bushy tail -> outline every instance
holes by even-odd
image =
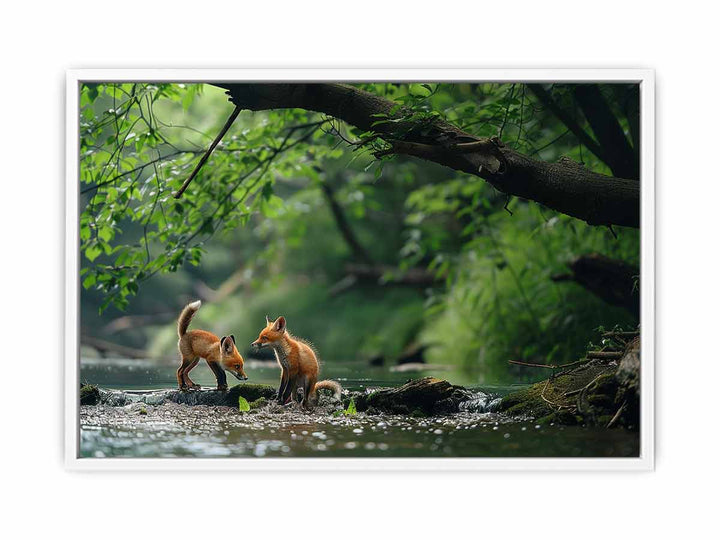
[[[328,380],[324,380],[316,383],[315,388],[316,391],[322,389],[328,389],[333,391],[335,399],[341,399],[342,388],[340,384],[334,381]]]
[[[178,321],[178,335],[181,339],[186,333],[190,323],[195,313],[201,306],[201,302],[202,301],[198,300],[185,306],[181,312]]]

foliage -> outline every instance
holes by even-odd
[[[577,285],[553,283],[550,276],[564,272],[572,258],[594,251],[637,264],[640,238],[636,230],[609,230],[590,226],[527,201],[509,200],[478,178],[418,160],[376,155],[389,147],[373,130],[364,132],[319,114],[301,110],[243,111],[181,199],[172,198],[233,110],[222,91],[209,85],[104,83],[81,86],[80,240],[82,256],[83,324],[95,332],[103,332],[109,315],[159,313],[161,328],[143,324],[126,339],[141,344],[148,340],[165,352],[175,347],[172,321],[179,307],[202,290],[221,291],[235,283],[228,294],[205,304],[196,321],[217,331],[255,337],[265,314],[287,316],[291,331],[313,340],[326,361],[400,355],[407,345],[419,342],[430,346],[430,361],[459,363],[490,378],[507,373],[507,359],[568,360],[583,350],[595,327],[634,324],[623,311],[608,306]],[[360,84],[365,90],[388,97],[398,104],[391,114],[378,116],[374,125],[430,125],[439,118],[480,137],[497,136],[520,152],[550,161],[566,155],[595,171],[609,173],[607,167],[580,145],[571,132],[539,104],[524,84],[378,84]],[[357,255],[344,237],[329,206],[328,191],[345,214],[347,222],[373,263],[388,269],[379,283],[363,282],[334,293]],[[412,289],[391,285],[411,269],[428,270],[438,278],[437,286]],[[575,114],[581,127],[588,127],[574,108],[569,84],[550,89],[556,100]],[[615,110],[622,89],[602,89]]]
[[[354,400],[351,398],[349,403],[347,407],[342,413],[346,416],[352,416],[357,414],[357,409]]]

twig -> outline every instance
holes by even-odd
[[[511,195],[507,195],[507,198],[505,202],[504,209],[505,210],[509,213],[510,216],[513,216],[513,212],[508,208],[508,204],[510,203],[511,199]]]
[[[586,385],[577,392],[573,391],[575,393],[579,393],[579,395],[576,402],[578,411],[582,412],[580,405],[582,401],[585,392],[589,387],[606,374],[602,373],[596,377]]]
[[[625,338],[625,337],[629,338],[634,337],[640,335],[640,330],[636,331],[616,331],[606,332],[601,335],[603,337],[621,337]]]
[[[554,365],[540,364],[529,363],[513,360],[508,360],[508,363],[526,366],[533,367],[544,368],[555,369],[559,366]]]
[[[521,361],[511,360],[508,361],[509,363],[514,364],[532,367],[555,369],[569,367],[583,363],[587,362],[587,358],[570,363],[559,365],[538,364],[522,362]]]
[[[617,351],[590,351],[586,353],[587,359],[619,359],[623,356],[623,352]]]
[[[199,172],[212,153],[234,122],[241,111],[241,107],[237,106],[232,113],[217,136],[213,141],[208,149],[202,157],[191,174],[173,196],[175,199],[179,199],[192,181]]]
[[[553,406],[558,407],[558,409],[565,408],[571,409],[574,407],[571,405],[563,405],[556,402],[554,402],[545,397],[544,394],[548,387],[551,380],[552,379],[548,379],[545,386],[540,394],[540,397],[547,403]]]
[[[606,426],[606,428],[608,428],[612,427],[619,418],[622,412],[626,406],[627,402],[625,399],[613,417],[610,421]]]

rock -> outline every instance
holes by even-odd
[[[461,387],[452,385],[447,381],[431,377],[426,377],[419,379],[413,380],[398,388],[380,390],[359,396],[355,400],[358,411],[364,411],[371,407],[382,412],[397,414],[408,414],[412,411],[418,410],[427,415],[434,414],[445,414],[459,411],[459,404],[472,398],[472,393]]]
[[[237,398],[240,396],[244,397],[249,402],[253,402],[258,400],[261,398],[270,399],[276,396],[277,390],[273,387],[269,385],[257,384],[239,384],[227,390],[229,391],[226,393],[228,401],[237,404]]]
[[[86,384],[81,386],[80,391],[80,405],[97,405],[100,401],[100,392],[97,386],[88,384]]]
[[[255,402],[263,398],[267,400],[272,399],[277,393],[276,389],[270,385],[254,384],[239,384],[226,391],[219,391],[215,389],[203,389],[195,391],[181,391],[177,389],[167,390],[133,391],[120,391],[106,390],[98,391],[98,399],[93,403],[82,401],[82,388],[81,392],[81,404],[96,404],[100,403],[112,406],[123,406],[134,403],[144,403],[150,405],[160,405],[167,402],[171,402],[193,406],[200,405],[237,407],[239,396],[243,397],[249,402]]]
[[[387,413],[409,415],[420,417],[457,413],[461,410],[468,412],[483,412],[489,410],[490,395],[471,391],[459,386],[455,386],[444,380],[429,377],[409,381],[401,387],[362,392],[344,391],[341,399],[343,409],[349,409],[352,402],[357,411],[371,415]],[[246,398],[250,406],[250,413],[273,402],[277,392],[275,388],[269,385],[249,384],[239,384],[224,392],[213,389],[203,389],[195,391],[182,391],[175,389],[133,391],[99,390],[97,403],[115,407],[122,406],[160,405],[170,402],[191,406],[204,405],[238,407],[238,397]],[[331,415],[341,403],[331,397],[322,395],[318,407],[323,408]]]

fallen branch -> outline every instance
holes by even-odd
[[[82,336],[80,341],[81,345],[85,345],[93,348],[99,352],[103,356],[109,352],[115,353],[123,357],[134,359],[148,359],[150,356],[147,351],[121,345],[90,336]]]

